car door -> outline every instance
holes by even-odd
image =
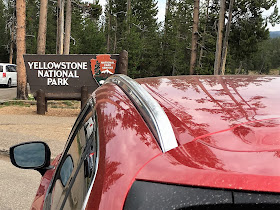
[[[17,75],[16,66],[14,65],[8,65],[6,66],[6,70],[7,78],[10,79],[11,79],[11,83],[14,87],[17,83]]]
[[[91,104],[87,104],[82,116],[81,116],[73,133],[73,135],[70,139],[69,144],[66,146],[65,151],[61,158],[61,161],[58,167],[51,187],[44,205],[48,209],[82,209],[84,204],[89,195],[88,194],[93,183],[97,169],[98,157],[98,136],[97,117]]]
[[[1,84],[6,84],[6,82],[4,82],[4,76],[6,73],[4,71],[4,66],[0,64],[0,84],[3,85]]]

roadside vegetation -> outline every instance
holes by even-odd
[[[65,100],[59,101],[61,100],[57,100],[55,101],[52,100],[48,101],[48,108],[66,109],[80,109],[80,103],[79,101]],[[34,100],[9,100],[11,101],[3,102],[4,103],[0,104],[0,108],[7,107],[7,106],[16,107],[36,107],[36,101]]]

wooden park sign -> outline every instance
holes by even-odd
[[[128,56],[126,51],[122,51],[119,55],[115,55],[106,54],[94,55],[24,55],[25,67],[26,67],[27,77],[31,92],[37,100],[37,114],[44,114],[47,109],[47,100],[81,100],[83,106],[85,103],[90,93],[91,93],[104,82],[106,78],[115,73],[127,74],[127,68]]]

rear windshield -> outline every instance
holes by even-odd
[[[12,65],[10,65],[6,66],[7,73],[8,72],[16,72],[16,66]]]
[[[0,72],[3,72],[3,66],[0,65]]]

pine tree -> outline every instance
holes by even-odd
[[[66,5],[66,13],[65,28],[65,32],[63,52],[68,55],[70,51],[70,45],[71,29],[71,25],[72,13],[72,9],[71,0],[67,0]]]
[[[216,49],[215,57],[214,70],[214,75],[218,75],[220,70],[221,58],[222,50],[223,36],[225,20],[225,6],[226,0],[221,0],[220,3],[220,10],[219,15],[218,30],[217,34]]]
[[[194,74],[196,64],[197,54],[198,34],[199,16],[199,0],[195,0],[194,3],[193,21],[192,37],[191,48],[191,52],[190,69],[190,73],[191,75]]]
[[[83,30],[80,33],[80,35],[77,33],[82,39],[80,43],[78,43],[81,47],[79,53],[84,54],[101,54],[106,52],[105,46],[105,37],[103,32],[99,30],[98,23],[93,21],[90,19],[86,19],[85,21]]]
[[[26,52],[25,38],[26,34],[26,22],[25,24],[26,16],[26,4],[25,0],[17,0],[16,3],[17,31],[17,39],[16,37],[17,45],[17,98],[20,99],[26,99],[27,97],[27,87],[26,70],[25,68],[23,56]]]
[[[105,33],[107,38],[107,52],[110,53],[119,53],[122,49],[122,44],[121,44],[126,37],[128,25],[127,18],[127,0],[107,0],[107,3],[105,11],[106,17]]]
[[[84,29],[85,26],[83,14],[84,14],[83,10],[84,6],[83,4],[77,2],[73,2],[72,9],[71,29],[70,44],[70,54],[81,54],[86,49],[83,49]]]
[[[225,48],[227,40],[225,31],[220,35],[224,40],[224,54],[220,50],[220,55],[225,54],[225,50],[227,51],[227,55],[225,58],[227,62],[222,65],[220,60],[218,69],[225,64],[225,71],[235,73],[235,69],[241,69],[245,68],[248,69],[250,57],[256,52],[258,51],[259,42],[268,38],[268,31],[266,28],[266,21],[262,16],[263,9],[268,9],[277,3],[275,0],[265,1],[241,0],[239,1],[235,1],[232,12],[232,19],[230,27],[226,33],[229,33],[228,40],[228,49]],[[216,0],[211,0],[209,6],[208,12],[209,12],[207,23],[207,29],[205,35],[203,35],[203,56],[200,63],[200,74],[213,74],[213,68],[215,59],[214,54],[216,47],[218,22],[217,22],[220,9],[220,1]],[[228,12],[229,10],[231,0],[226,0],[225,7]],[[227,23],[230,17],[230,13],[226,12],[225,15],[226,21],[222,21]],[[201,21],[203,23],[206,16],[202,10]]]
[[[41,0],[40,3],[40,10],[39,27],[38,31],[37,46],[37,54],[45,54],[46,44],[46,38],[47,20],[47,16],[48,0]]]
[[[239,72],[244,68],[248,70],[247,64],[253,54],[258,51],[258,44],[264,40],[268,39],[269,35],[269,31],[266,27],[266,23],[262,15],[263,9],[268,9],[276,4],[276,0],[260,1],[255,1],[241,0],[236,2],[233,12],[233,19],[231,27],[231,31],[229,39],[229,51],[231,58],[229,66],[232,70],[237,68]]]
[[[222,55],[221,59],[220,70],[220,74],[224,75],[225,73],[225,68],[227,55],[228,49],[228,41],[229,37],[230,29],[232,18],[232,12],[233,8],[234,0],[230,0],[228,15],[227,26],[226,24],[226,29],[223,41]]]
[[[15,0],[11,0],[7,2],[7,8],[5,11],[5,15],[3,16],[6,21],[6,31],[8,36],[8,40],[9,50],[8,48],[9,54],[9,63],[15,63],[14,54],[16,43],[16,2]],[[3,37],[4,39],[5,41],[5,37]]]
[[[26,52],[28,52],[28,54],[36,54],[37,52],[37,38],[38,34],[39,14],[39,0],[26,0]]]
[[[191,38],[192,30],[191,32],[192,24],[193,2],[192,0],[183,1],[183,0],[176,1],[174,0],[170,0],[169,5],[169,9],[168,14],[165,20],[164,29],[163,43],[162,64],[162,68],[164,75],[172,75],[189,74],[190,60],[190,54]]]
[[[177,49],[176,42],[177,44],[177,35],[179,30],[178,27],[177,21],[174,21],[175,17],[174,18],[176,11],[177,13],[177,4],[175,0],[167,0],[166,3],[165,14],[165,18],[163,31],[162,44],[162,53],[161,58],[162,56],[161,64],[162,74],[167,75],[175,75],[176,73],[176,69],[174,59],[176,53],[175,52]]]
[[[207,30],[209,14],[209,10],[210,0],[207,0],[206,3],[205,8],[206,6],[205,11],[205,16],[204,23],[202,27],[203,28],[202,37],[200,45],[200,51],[199,55],[198,64],[197,70],[199,70],[201,67],[202,69],[202,60],[204,56],[205,42],[205,41],[207,34]],[[198,72],[200,71],[196,71]]]
[[[99,22],[99,18],[101,14],[102,9],[98,2],[88,5],[84,5],[82,9],[82,12],[80,17],[82,18],[80,23],[76,22],[82,26],[82,31],[76,30],[75,35],[73,33],[73,37],[75,37],[75,39],[80,36],[81,38],[80,42],[78,42],[78,45],[80,45],[80,53],[99,54],[105,53],[105,39],[104,34],[102,30],[102,27],[100,27],[101,23]]]
[[[159,70],[160,56],[161,54],[159,50],[161,46],[160,45],[160,37],[158,32],[159,28],[156,18],[157,12],[158,12],[155,0],[143,0],[145,1],[137,0],[133,1],[131,6],[132,12],[132,16],[131,29],[134,32],[129,35],[128,39],[131,39],[132,37],[139,42],[139,45],[125,45],[129,47],[128,51],[129,57],[129,69],[133,69],[134,72],[131,72],[131,75],[135,77],[138,76],[142,77],[158,75],[160,74]],[[134,59],[136,63],[132,63]],[[138,65],[134,64],[138,63]]]
[[[107,52],[112,53],[118,53],[124,49],[128,51],[129,59],[129,75],[133,77],[141,77],[146,76],[159,75],[159,69],[161,50],[159,28],[156,19],[157,11],[156,2],[153,0],[146,0],[142,1],[138,0],[133,1],[127,0],[108,0],[106,5],[105,18],[106,22],[105,27],[105,34],[107,41]]]
[[[1,27],[0,34],[0,38],[1,36],[0,43],[0,62],[8,62],[8,52],[7,50],[9,46],[7,45],[8,41],[8,33],[7,29],[9,29],[6,27],[7,21],[7,10],[5,7],[3,0],[0,0],[0,29]]]
[[[48,5],[47,24],[47,28],[46,45],[46,49],[45,53],[48,54],[56,54],[56,46],[57,28],[57,3],[54,1],[49,1]]]

